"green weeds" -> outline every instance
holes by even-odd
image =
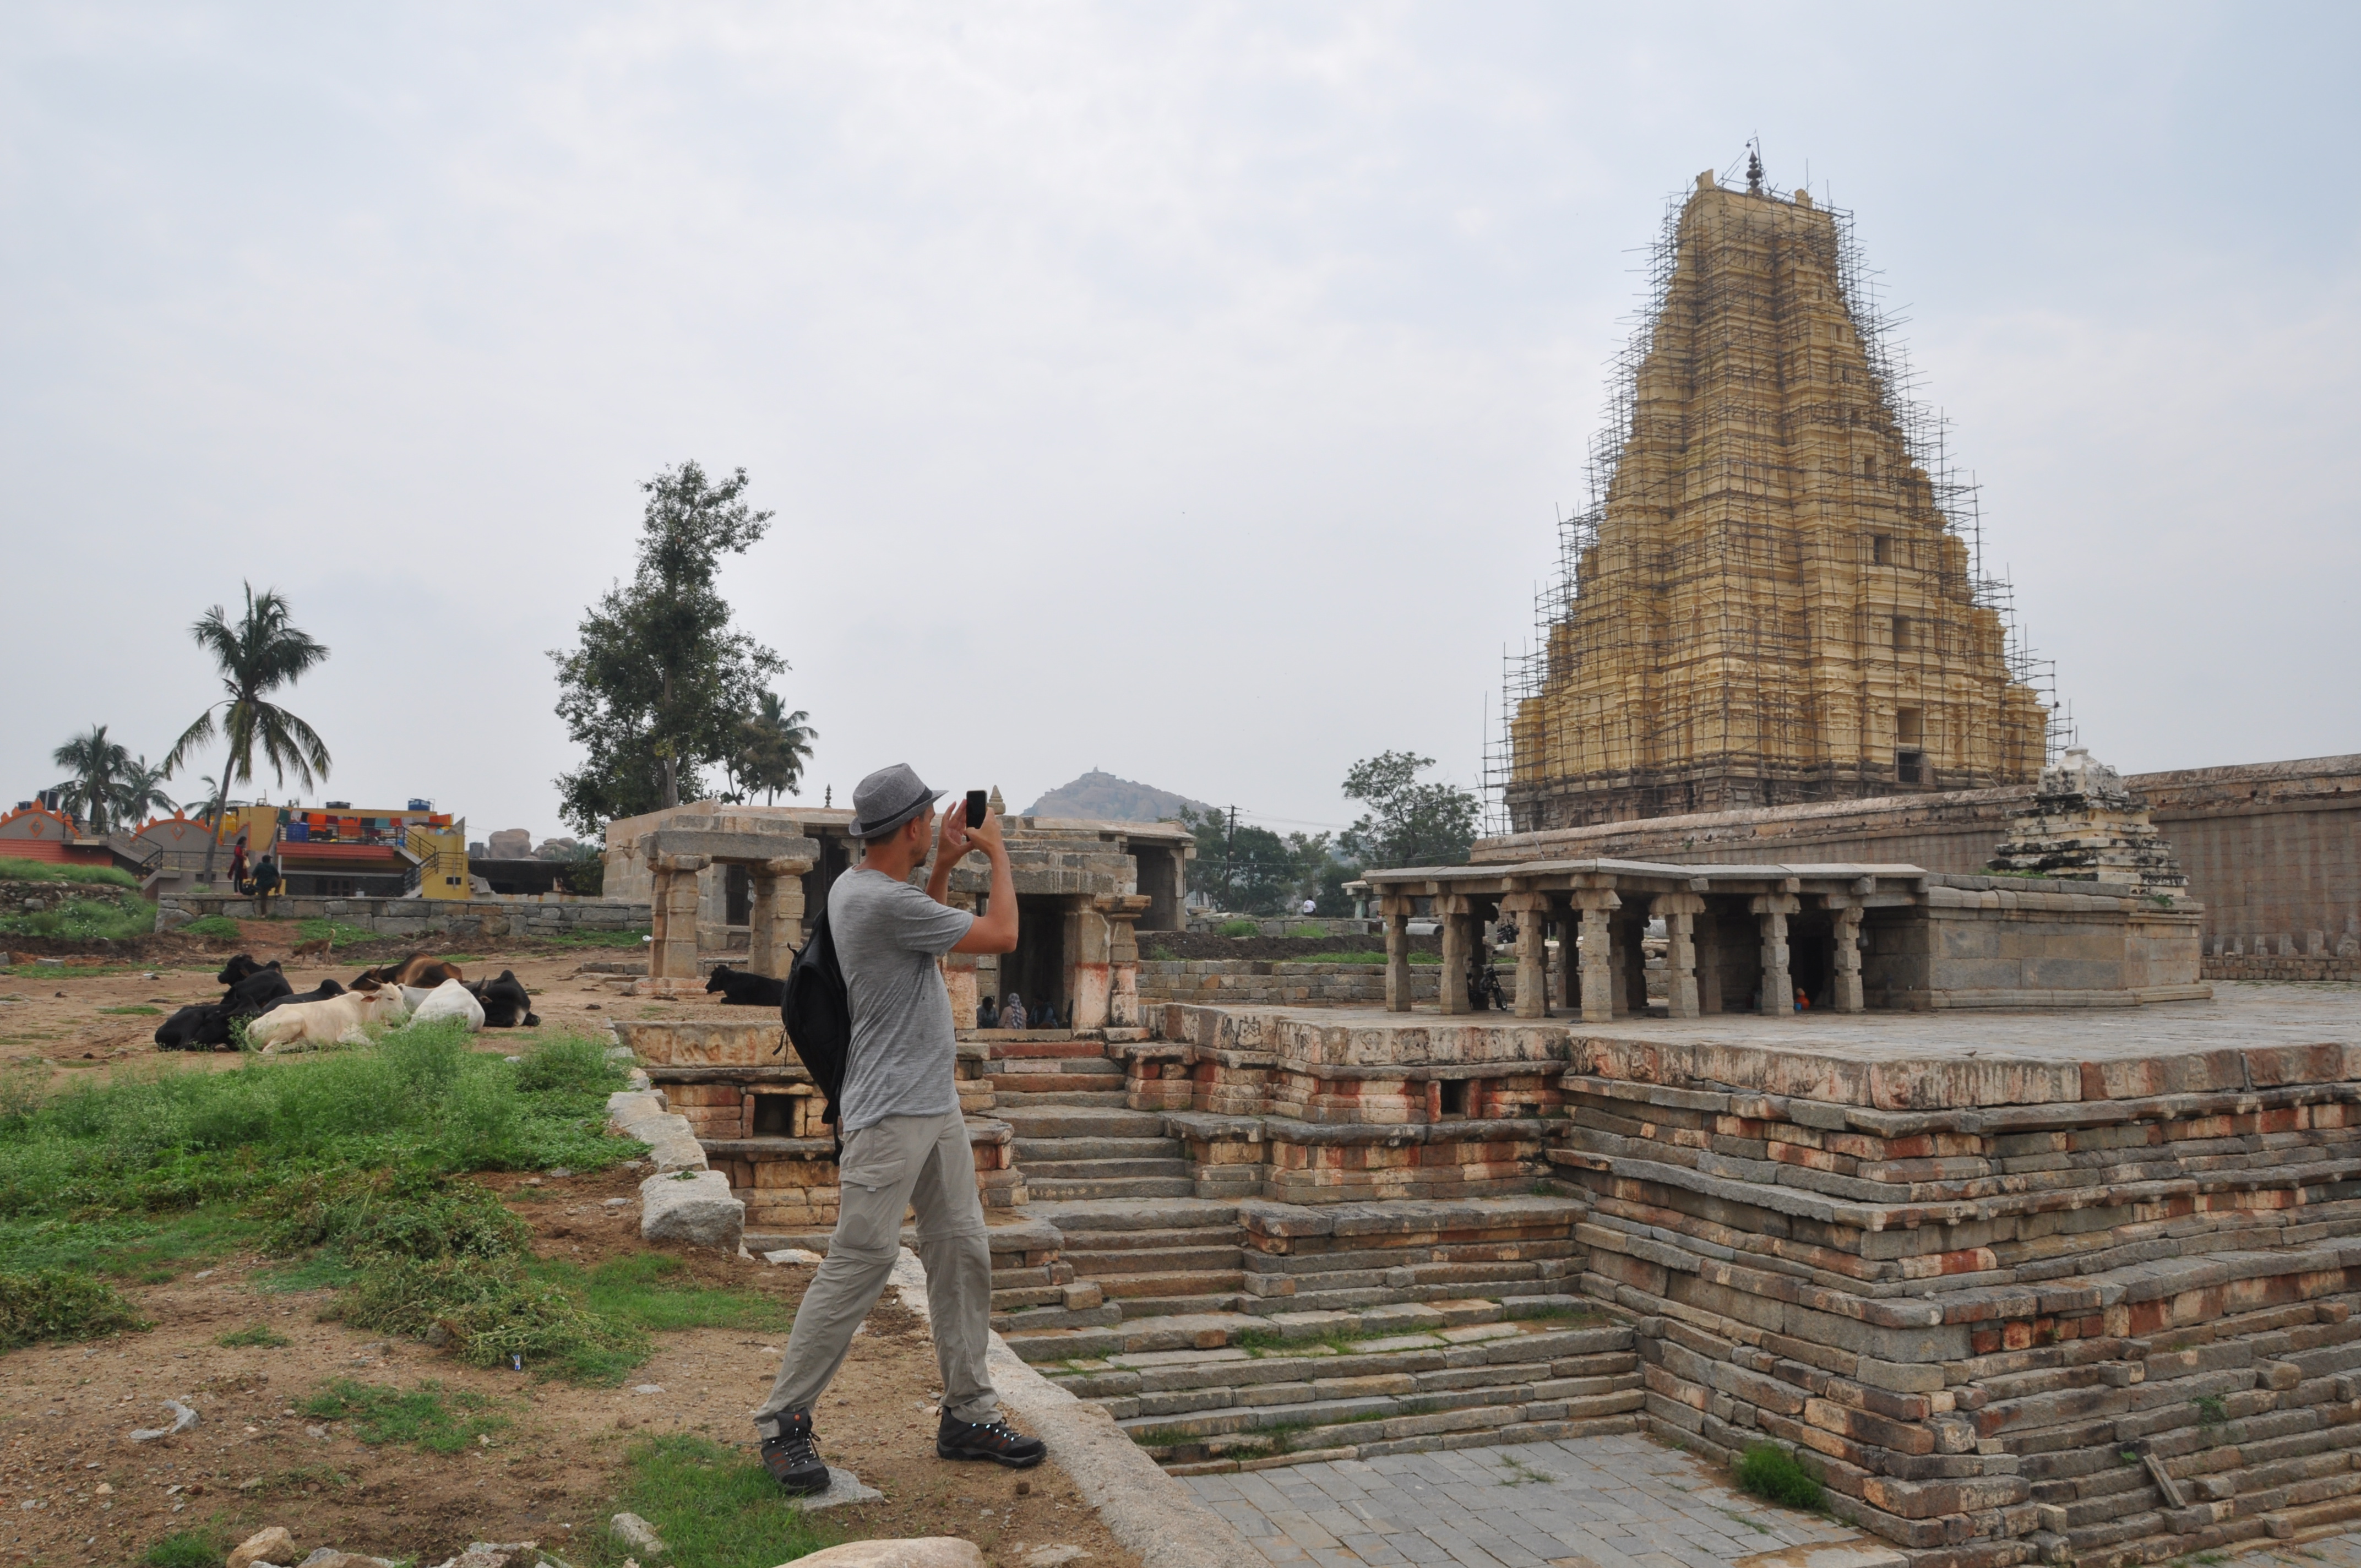
[[[49,1267],[27,1272],[0,1272],[0,1351],[42,1341],[72,1341],[102,1337],[120,1331],[149,1327],[113,1287],[90,1276]]]
[[[753,1456],[694,1435],[665,1435],[633,1445],[626,1455],[624,1487],[614,1507],[645,1518],[666,1543],[665,1568],[743,1568],[746,1563],[789,1561],[832,1544],[836,1537],[809,1515],[794,1508]],[[618,1568],[628,1550],[600,1530],[583,1533],[566,1548],[567,1558],[580,1568]]]
[[[281,1348],[292,1343],[291,1339],[274,1331],[265,1324],[258,1321],[246,1328],[224,1333],[216,1338],[215,1343],[225,1348]]]
[[[175,928],[179,933],[198,938],[236,941],[241,939],[243,934],[236,921],[224,916],[214,915],[201,917]]]
[[[491,1402],[487,1397],[465,1390],[446,1390],[441,1383],[428,1379],[406,1392],[390,1386],[363,1384],[340,1378],[324,1386],[301,1407],[303,1414],[316,1420],[348,1421],[356,1437],[371,1447],[397,1443],[445,1454],[460,1452],[511,1424],[504,1417],[484,1414]]]
[[[380,940],[378,933],[325,917],[308,917],[299,921],[300,940],[309,942],[326,938],[334,948]]]
[[[2191,1402],[2196,1409],[2201,1428],[2211,1428],[2226,1424],[2228,1419],[2225,1403],[2222,1396],[2204,1396],[2194,1398]]]
[[[130,873],[111,866],[53,863],[12,857],[0,857],[0,882],[46,882],[111,885],[136,891],[140,884]]]
[[[0,916],[0,934],[31,936],[72,940],[121,940],[149,934],[154,930],[158,906],[136,896],[124,901],[75,898],[54,909]]]
[[[1740,1489],[1779,1505],[1817,1512],[1825,1507],[1825,1493],[1819,1475],[1796,1453],[1768,1442],[1749,1445],[1735,1465],[1735,1479]]]
[[[154,1006],[142,1004],[133,1004],[111,1007],[103,1007],[97,1010],[102,1015],[144,1015],[148,1016],[160,1015],[162,1009]]]
[[[225,1560],[225,1538],[210,1529],[179,1531],[152,1544],[139,1561],[148,1568],[219,1568]]]
[[[1254,920],[1241,918],[1223,922],[1215,928],[1218,935],[1233,938],[1250,938],[1259,935],[1260,929],[1259,924]]]

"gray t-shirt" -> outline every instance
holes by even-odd
[[[959,1109],[955,1080],[956,1040],[949,997],[936,960],[963,938],[976,916],[938,903],[921,890],[876,872],[856,868],[835,880],[827,906],[836,953],[849,990],[851,1029],[840,1113],[840,1132],[850,1134],[896,1115],[942,1115]]]

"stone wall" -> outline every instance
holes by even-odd
[[[1143,1003],[1191,1003],[1223,1005],[1383,1005],[1385,1001],[1385,964],[1299,963],[1235,959],[1162,961],[1142,959],[1138,967],[1140,997]],[[1440,965],[1414,965],[1411,971],[1414,999],[1432,1002],[1437,997],[1441,970]],[[1502,966],[1502,984],[1513,1000],[1515,980],[1513,966]]]
[[[271,917],[292,919],[325,918],[389,937],[415,937],[430,933],[462,938],[556,937],[584,931],[625,931],[648,927],[652,916],[648,904],[551,895],[540,898],[457,900],[278,897],[269,902]],[[258,912],[252,899],[215,894],[166,894],[159,901],[158,930],[168,931],[199,918],[219,915],[233,919],[258,918]]]
[[[2224,954],[2205,957],[2201,970],[2205,981],[2361,982],[2361,958],[2327,956],[2286,956],[2257,954]]]
[[[2217,941],[2291,938],[2301,948],[2307,932],[2340,933],[2361,914],[2361,753],[2282,762],[2126,775],[2123,782],[2148,800],[2150,818],[2175,850],[2189,879],[2188,893],[2206,909],[2201,932],[2210,954]],[[1937,872],[1982,872],[2016,818],[2033,806],[2032,785],[1659,817],[1512,835],[1479,841],[1471,858],[1480,863],[1550,859],[1628,859],[1682,864],[1857,862],[1913,864]]]

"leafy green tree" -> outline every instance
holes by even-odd
[[[772,513],[752,511],[741,498],[750,482],[742,467],[717,485],[692,461],[647,480],[638,563],[630,584],[617,584],[585,613],[576,650],[550,652],[559,672],[558,714],[588,754],[581,768],[557,778],[563,818],[584,834],[598,835],[609,820],[675,805],[702,792],[702,767],[731,759],[743,742],[743,719],[757,707],[769,678],[787,667],[781,656],[730,626],[730,610],[716,584],[721,556],[743,553],[764,536]]]
[[[1343,794],[1371,807],[1340,839],[1345,855],[1370,868],[1465,863],[1476,836],[1480,816],[1480,806],[1473,793],[1444,784],[1417,782],[1418,772],[1433,765],[1433,760],[1406,752],[1388,751],[1356,763],[1344,781]]]
[[[291,685],[329,656],[327,647],[292,624],[289,604],[274,587],[258,595],[247,582],[244,615],[233,623],[221,605],[213,607],[191,627],[192,638],[214,659],[225,697],[211,706],[183,732],[161,764],[168,778],[196,747],[222,735],[227,749],[223,773],[214,785],[211,837],[202,876],[210,884],[220,839],[226,790],[236,783],[253,781],[258,747],[280,784],[291,772],[306,790],[328,774],[332,760],[324,741],[304,719],[266,699],[281,686]]]
[[[760,712],[743,721],[741,747],[723,762],[732,781],[734,800],[748,801],[756,790],[766,793],[766,804],[774,805],[778,793],[797,794],[802,772],[812,754],[811,741],[817,739],[817,730],[809,727],[806,710],[785,713],[781,697],[767,690],[761,695]]]
[[[1191,866],[1191,883],[1212,897],[1222,909],[1264,916],[1296,913],[1305,894],[1312,893],[1333,857],[1328,835],[1280,834],[1235,819],[1235,812],[1183,806],[1177,819],[1197,839],[1198,857]]]
[[[111,822],[119,819],[120,802],[133,766],[126,748],[109,740],[106,725],[97,724],[53,751],[52,762],[73,772],[57,785],[69,815],[82,822],[91,835],[104,838]]]
[[[155,813],[179,810],[179,805],[160,787],[170,774],[162,765],[149,767],[143,754],[132,762],[116,799],[117,820],[126,827],[136,825]]]

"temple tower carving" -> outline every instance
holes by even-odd
[[[1958,483],[1942,457],[1939,420],[1907,397],[1907,378],[1862,298],[1847,214],[1815,205],[1807,192],[1725,189],[1708,172],[1671,214],[1656,255],[1653,308],[1617,378],[1611,425],[1593,461],[1594,505],[1565,526],[1565,580],[1543,606],[1543,644],[1512,678],[1501,790],[1515,830],[1915,791],[1963,789],[2031,781],[2046,763],[2048,716],[2006,621],[2006,586],[1981,572],[1971,486]]]

